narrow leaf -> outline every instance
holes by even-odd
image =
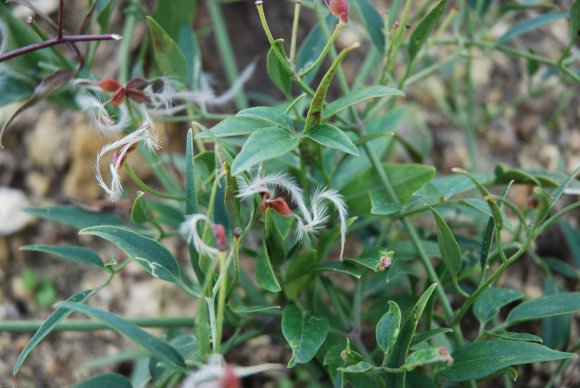
[[[121,219],[116,214],[108,212],[94,212],[82,209],[75,206],[66,205],[64,206],[60,206],[41,208],[26,208],[25,211],[33,216],[40,217],[65,224],[71,225],[79,229],[101,225],[122,225]]]
[[[575,354],[556,351],[539,344],[524,342],[518,342],[516,345],[513,341],[505,340],[490,340],[488,341],[478,341],[464,346],[454,351],[452,354],[454,361],[453,365],[441,371],[438,375],[446,380],[455,381],[464,381],[482,379],[510,366],[521,365],[536,362],[541,362],[568,359],[577,357]]]
[[[268,75],[272,81],[282,92],[286,97],[291,98],[292,75],[288,71],[287,67],[282,64],[275,52],[276,49],[280,52],[284,52],[282,45],[283,43],[283,39],[279,39],[274,42],[276,46],[272,46],[269,51],[267,57],[267,71]]]
[[[137,224],[145,223],[149,221],[149,217],[147,213],[147,206],[144,199],[144,192],[139,191],[133,205],[131,212],[131,221]]]
[[[441,0],[421,21],[417,27],[413,32],[408,46],[409,62],[413,62],[418,53],[423,45],[434,30],[443,14],[448,1],[446,0]]]
[[[183,285],[184,281],[179,264],[173,256],[165,247],[154,240],[136,233],[131,230],[120,227],[112,226],[98,226],[81,230],[79,234],[95,235],[111,242],[116,245],[132,258],[153,276],[172,283]]]
[[[158,66],[164,76],[175,78],[183,83],[187,82],[187,66],[184,55],[175,41],[152,17],[148,16],[147,21],[149,28],[153,48],[154,56]]]
[[[20,250],[27,251],[33,251],[49,253],[77,263],[91,266],[105,271],[105,267],[101,259],[98,254],[91,250],[86,248],[66,245],[28,245],[20,248]]]
[[[552,13],[543,14],[539,16],[533,18],[525,19],[514,24],[498,39],[498,43],[505,43],[512,39],[516,37],[537,29],[540,28],[557,20],[568,16],[570,14],[567,12],[558,12]]]
[[[97,309],[80,303],[70,302],[62,302],[62,306],[87,315],[102,322],[116,332],[124,336],[141,347],[149,352],[156,357],[177,369],[183,371],[189,371],[182,357],[175,348],[143,330],[138,326],[119,317],[102,310]]]
[[[20,368],[32,350],[63,320],[73,313],[73,310],[60,305],[45,321],[25,346],[19,355],[14,365],[12,372],[15,376],[17,374]],[[92,289],[79,292],[71,296],[67,301],[70,302],[83,303],[96,292]]]
[[[532,320],[554,316],[570,314],[580,311],[580,292],[568,292],[550,295],[538,298],[522,303],[511,310],[505,323],[506,327],[522,322]]]
[[[441,216],[434,208],[427,206],[432,213],[435,219],[437,227],[437,236],[442,259],[449,270],[454,283],[457,285],[458,283],[457,275],[461,268],[462,257],[460,248],[451,230],[445,221]]]
[[[383,19],[374,6],[367,0],[358,0],[358,3],[363,19],[365,25],[373,43],[378,51],[384,55],[385,45],[384,23]]]
[[[132,388],[133,386],[130,380],[126,377],[122,375],[115,373],[107,373],[92,377],[80,383],[73,386],[73,388],[100,388],[104,387],[125,388]]]

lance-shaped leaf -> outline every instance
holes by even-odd
[[[505,323],[505,327],[526,321],[555,316],[569,314],[580,311],[580,292],[569,292],[549,295],[531,300],[523,303],[511,310]]]
[[[27,251],[34,251],[52,254],[77,263],[91,266],[102,270],[106,270],[102,261],[98,254],[87,248],[65,245],[28,245],[20,248],[20,250]]]
[[[409,61],[411,64],[431,33],[433,32],[445,10],[448,0],[441,0],[421,21],[417,27],[413,32],[408,47]]]
[[[476,300],[473,307],[473,312],[477,319],[483,324],[485,324],[498,315],[501,308],[508,304],[523,298],[526,295],[520,291],[506,288],[493,288],[488,288],[481,293]]]
[[[270,48],[267,57],[267,71],[268,75],[272,81],[283,93],[286,97],[291,98],[292,75],[288,70],[288,67],[281,63],[274,50],[277,50],[282,53],[284,52],[283,47],[283,39],[279,39],[274,42],[276,44]]]
[[[264,243],[261,252],[257,260],[256,267],[256,280],[259,286],[264,289],[271,292],[279,292],[281,289],[280,285],[276,277],[269,258],[267,249]]]
[[[449,271],[455,285],[458,285],[457,275],[461,268],[462,257],[460,247],[451,230],[445,221],[437,211],[431,207],[427,206],[432,213],[436,221],[438,242],[442,259]]]
[[[283,309],[282,326],[282,331],[285,338],[294,353],[288,365],[289,369],[293,367],[298,363],[307,363],[315,356],[318,350],[327,337],[329,330],[329,323],[326,319],[316,317],[307,313],[303,313],[301,309],[294,305],[289,305]]]
[[[94,376],[80,383],[73,386],[73,388],[100,388],[104,387],[127,388],[132,388],[133,386],[130,380],[126,377],[122,375],[114,373],[107,373]]]
[[[97,226],[81,230],[80,234],[96,235],[115,244],[153,276],[169,282],[187,286],[189,290],[190,283],[184,276],[181,271],[179,264],[175,258],[165,247],[154,240],[122,227],[110,226]]]
[[[153,48],[154,56],[158,66],[164,76],[173,77],[184,83],[187,81],[187,66],[184,55],[178,45],[166,31],[152,18],[148,16],[147,21],[149,28]]]
[[[387,365],[391,368],[399,368],[405,364],[410,345],[423,312],[437,285],[435,282],[421,295],[410,314],[406,319],[400,331],[394,347],[392,349]],[[387,375],[387,386],[392,387],[399,387],[404,386],[405,372],[401,373]]]
[[[24,347],[15,363],[12,371],[15,376],[24,362],[32,350],[49,334],[50,334],[59,323],[73,313],[71,309],[61,305],[47,318],[34,335]],[[83,303],[95,293],[95,290],[91,289],[89,290],[81,291],[71,296],[68,300],[70,302]]]
[[[330,102],[324,110],[324,116],[327,118],[336,114],[349,107],[372,98],[377,98],[391,96],[404,96],[404,93],[400,90],[385,86],[380,85],[376,85],[352,92],[345,96]]]
[[[540,344],[525,342],[514,343],[513,341],[505,340],[490,340],[488,341],[478,341],[464,346],[454,351],[452,354],[454,361],[453,365],[441,371],[438,375],[446,380],[455,381],[464,381],[482,379],[510,366],[539,362],[551,361],[568,359],[577,357],[576,354],[556,351]]]
[[[175,369],[183,371],[189,371],[182,357],[176,349],[172,346],[145,331],[138,326],[119,317],[105,311],[88,306],[80,303],[70,302],[62,302],[63,307],[82,313],[102,322],[116,332],[124,336],[141,347],[149,352]]]

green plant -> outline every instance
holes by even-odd
[[[329,2],[339,21],[327,16],[323,5],[297,0],[289,49],[273,35],[268,24],[267,3],[256,1],[256,9],[270,46],[267,56],[267,73],[285,98],[268,106],[247,107],[248,99],[241,89],[256,65],[238,73],[218,1],[206,1],[232,89],[216,97],[201,73],[201,56],[191,25],[197,1],[181,0],[159,7],[145,19],[149,29],[139,57],[132,64],[128,44],[135,23],[143,17],[137,0],[128,3],[119,80],[101,80],[89,71],[96,46],[88,46],[78,73],[68,73],[47,91],[33,95],[35,101],[58,90],[86,112],[95,128],[104,135],[124,134],[97,154],[97,181],[114,202],[124,195],[119,171],[124,168],[141,190],[134,198],[130,221],[69,206],[29,209],[33,215],[73,225],[83,234],[105,239],[125,252],[126,259],[104,263],[96,252],[75,246],[29,246],[22,249],[50,253],[109,274],[107,280],[97,289],[83,290],[60,303],[26,346],[13,368],[15,374],[34,347],[73,312],[82,313],[132,340],[151,356],[146,379],[156,386],[175,386],[186,374],[192,386],[208,381],[235,382],[245,375],[282,368],[269,363],[241,369],[223,362],[229,351],[253,337],[266,333],[284,338],[292,353],[287,368],[298,368],[314,383],[324,373],[325,384],[393,387],[467,383],[500,374],[508,386],[517,376],[516,365],[559,360],[554,376],[575,356],[579,346],[566,340],[550,348],[534,333],[507,330],[516,325],[541,319],[553,332],[567,326],[564,320],[580,309],[580,293],[563,291],[555,280],[555,271],[577,278],[578,269],[544,261],[533,250],[536,238],[580,206],[579,201],[560,208],[564,193],[577,188],[578,169],[571,174],[497,166],[493,173],[477,172],[477,128],[502,113],[502,108],[476,107],[472,68],[473,50],[500,51],[527,60],[529,76],[542,67],[563,85],[576,85],[580,79],[572,50],[580,31],[580,1],[575,1],[568,12],[549,13],[515,23],[498,39],[488,37],[493,14],[508,18],[524,9],[544,6],[525,3],[500,6],[488,1],[463,1],[457,9],[446,2],[393,1],[388,16],[384,18],[368,0],[350,1],[360,35],[371,45],[354,80],[348,80],[340,64],[361,47],[357,42],[337,52],[333,44],[347,26],[346,1]],[[453,175],[436,177],[435,168],[425,163],[429,148],[396,131],[405,103],[403,90],[449,67],[466,69],[463,81],[451,75],[452,91],[439,108],[467,134],[470,172],[456,168]],[[90,306],[90,300],[133,260],[154,277],[173,284],[196,301],[196,314],[188,320],[162,319],[158,327],[186,326],[180,334],[161,339],[144,331],[138,324]],[[510,40],[564,16],[570,18],[570,41],[557,59],[510,47]],[[528,254],[546,275],[546,296],[521,302],[502,317],[499,309],[526,298],[522,291],[496,286],[505,271]],[[185,143],[185,156],[173,166],[155,152],[161,148],[156,124],[163,121],[193,122]],[[161,189],[142,181],[131,167],[131,152],[138,152],[150,165]],[[298,22],[303,8],[313,9],[319,21],[298,50]],[[94,18],[101,32],[107,31],[111,1],[94,1],[86,21]],[[521,208],[509,198],[512,185],[532,186],[535,206]],[[25,61],[37,55],[45,68],[73,67],[59,51],[19,57]],[[187,244],[188,264],[164,245],[169,238],[181,235]],[[240,109],[234,116],[211,113],[207,108],[233,98]],[[107,373],[84,383],[98,385],[107,380],[128,385],[128,379]],[[2,3],[3,28],[22,28]],[[444,58],[429,54],[432,48],[452,47],[452,53]],[[331,101],[326,96],[336,78],[341,96]],[[577,230],[565,223],[572,244],[578,245]],[[151,52],[155,62],[147,74],[144,63],[147,52]],[[108,171],[101,172],[101,159],[112,153]],[[278,322],[270,327],[259,322],[264,315]],[[395,163],[399,148],[410,163]],[[255,265],[253,275],[244,270],[243,262]],[[348,241],[359,241],[362,249],[350,249]],[[35,80],[50,79],[39,69]],[[218,121],[211,129],[202,122]],[[12,97],[23,98],[29,88]],[[19,79],[7,78],[15,86]]]

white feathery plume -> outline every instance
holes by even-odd
[[[305,203],[302,190],[297,184],[292,177],[285,173],[278,173],[274,174],[269,174],[262,177],[257,177],[251,180],[251,181],[248,185],[243,178],[239,177],[238,180],[239,191],[237,197],[240,198],[247,198],[259,193],[267,192],[270,199],[274,199],[276,192],[274,188],[280,188],[289,193],[293,204],[297,206],[307,222],[311,222],[311,217]]]
[[[101,134],[105,136],[109,136],[120,132],[130,124],[131,120],[126,107],[124,104],[119,107],[119,117],[117,121],[113,120],[106,108],[104,103],[92,95],[82,94],[77,96],[76,100],[81,109],[86,112],[89,122],[90,127],[94,128]]]
[[[347,226],[347,212],[346,205],[341,195],[336,190],[330,189],[323,189],[319,187],[316,191],[312,198],[311,204],[312,210],[312,218],[315,225],[318,223],[322,224],[328,219],[327,208],[323,201],[328,201],[332,203],[336,209],[337,209],[340,223],[341,241],[341,249],[340,258],[342,259],[343,256],[345,243]]]
[[[194,246],[197,251],[209,257],[217,256],[220,252],[219,250],[206,244],[198,232],[197,225],[200,221],[204,221],[208,225],[213,228],[213,224],[207,216],[203,214],[194,214],[187,217],[185,221],[180,226],[180,232],[184,239]]]
[[[110,197],[112,201],[116,201],[122,196],[122,186],[118,171],[122,166],[128,154],[137,146],[139,142],[144,142],[148,149],[154,152],[160,147],[160,141],[157,133],[151,129],[151,122],[145,122],[139,129],[116,141],[103,147],[97,155],[96,164],[96,178],[99,184]],[[109,152],[113,152],[113,156],[110,163],[109,168],[111,176],[111,182],[108,186],[103,178],[100,167],[103,156]]]

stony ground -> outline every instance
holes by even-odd
[[[119,253],[106,244],[86,236],[79,237],[73,228],[42,220],[28,219],[15,210],[20,203],[38,206],[68,203],[77,203],[98,208],[104,196],[94,178],[94,157],[106,140],[97,137],[88,127],[82,114],[59,109],[44,102],[21,116],[5,138],[6,149],[0,151],[0,232],[0,319],[46,319],[51,310],[27,284],[29,278],[43,279],[54,296],[48,301],[61,300],[80,290],[90,288],[102,281],[102,275],[72,264],[66,264],[46,255],[20,251],[18,247],[28,244],[79,244],[97,249],[103,258]],[[534,97],[506,110],[478,128],[479,168],[490,172],[498,161],[511,166],[572,170],[580,164],[580,88],[555,83]],[[113,355],[132,346],[111,331],[96,331],[91,333],[70,332],[53,334],[33,352],[17,377],[11,377],[11,368],[18,354],[32,334],[0,334],[0,385],[5,386],[56,387],[66,385],[106,368],[88,369],[85,364],[97,356]],[[154,281],[135,266],[130,266],[93,300],[94,305],[128,317],[177,316],[192,314],[195,307],[188,298],[164,283]],[[433,144],[432,160],[441,174],[453,167],[468,165],[464,131],[441,112],[437,100],[445,97],[448,86],[443,78],[432,77],[427,81],[406,90],[408,103],[412,104],[431,135]],[[477,100],[499,108],[526,92],[525,62],[498,53],[490,57],[478,52],[474,70]],[[252,4],[236,3],[224,7],[240,67],[258,58],[258,70],[247,86],[248,90],[277,95],[265,73],[264,54],[268,48]],[[239,363],[282,362],[287,358],[282,346],[268,338],[257,338],[233,355]],[[508,276],[511,287],[522,289],[529,295],[542,295],[541,274],[523,260]],[[227,87],[212,35],[208,34],[201,40],[205,70],[213,75],[218,90]],[[565,23],[555,23],[540,33],[531,36],[536,52],[553,54],[553,40],[560,42],[567,39]],[[291,28],[291,6],[282,1],[271,4],[274,35],[287,37]],[[99,55],[99,72],[103,77],[114,76],[117,70],[115,46],[105,44]],[[527,368],[519,383],[539,387],[545,383],[545,375],[539,368]],[[580,366],[578,362],[566,372],[562,386],[580,386]],[[172,149],[181,149],[184,128],[170,128],[168,143]],[[528,188],[515,188],[514,200],[524,205],[529,194]],[[569,253],[556,242],[549,253],[569,261]],[[355,74],[359,60],[355,56],[346,62],[346,75]],[[202,6],[196,27],[201,29],[210,25]],[[121,203],[113,210],[125,215],[130,208],[130,203]],[[6,118],[17,106],[8,106],[0,109],[0,117]],[[45,11],[52,12],[56,2],[41,1]],[[303,18],[303,33],[314,19],[311,14]],[[357,37],[345,32],[340,44],[346,44]],[[405,122],[400,130],[412,133],[414,123]],[[183,248],[180,241],[174,241],[172,247],[176,252]],[[6,221],[23,224],[10,231]],[[85,1],[70,1],[72,7],[83,7]],[[567,283],[568,290],[578,290],[580,285]],[[555,109],[564,98],[570,99],[561,109]],[[578,340],[578,318],[572,336]],[[143,168],[138,174],[146,180],[148,172]],[[129,365],[121,364],[119,371],[126,372]],[[143,26],[138,26],[137,36],[145,32]],[[224,107],[224,111],[232,111],[233,107]]]

